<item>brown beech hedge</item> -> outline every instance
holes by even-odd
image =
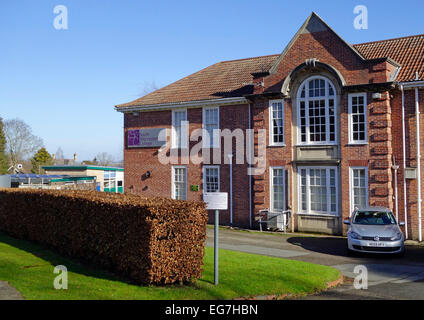
[[[204,203],[157,198],[144,198],[134,195],[127,195],[71,190],[62,191],[46,190],[0,189],[0,229],[12,236],[37,242],[48,246],[65,255],[87,261],[121,274],[139,284],[151,284],[160,285],[189,282],[201,276],[205,246],[207,215]]]

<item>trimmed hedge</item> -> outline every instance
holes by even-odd
[[[48,246],[63,254],[90,262],[121,274],[139,284],[154,284],[159,285],[188,282],[201,277],[205,244],[207,216],[204,203],[157,198],[144,198],[134,195],[126,195],[74,190],[61,191],[47,190],[1,189],[0,194],[0,229],[14,237],[31,240]]]

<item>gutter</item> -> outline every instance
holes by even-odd
[[[234,97],[230,98],[225,98],[205,100],[190,101],[170,103],[158,104],[149,105],[129,106],[115,106],[115,110],[122,113],[131,112],[138,112],[158,110],[166,110],[178,108],[190,108],[209,106],[219,106],[235,104],[246,104],[250,102],[249,100],[244,97]]]
[[[404,89],[421,88],[423,88],[424,86],[424,81],[420,81],[416,80],[418,81],[404,82],[400,83],[400,85],[404,87]]]

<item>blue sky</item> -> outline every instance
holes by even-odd
[[[97,153],[108,152],[117,159],[122,159],[123,137],[122,132],[123,122],[122,115],[114,110],[114,105],[133,100],[143,95],[145,85],[154,82],[159,86],[163,86],[219,61],[280,53],[311,12],[315,11],[340,35],[351,44],[424,33],[422,17],[424,6],[423,1],[383,1],[379,0],[343,1],[258,1],[242,0],[212,1],[74,0],[70,1],[60,0],[10,0],[0,2],[0,116],[5,119],[21,118],[32,127],[34,133],[43,139],[48,150],[53,154],[60,146],[68,158],[77,151],[80,160],[94,158]],[[354,15],[353,10],[356,5],[366,5],[369,11],[369,30],[356,30],[353,26]],[[52,11],[56,5],[65,5],[68,9],[68,30],[57,30],[52,26],[55,15]]]

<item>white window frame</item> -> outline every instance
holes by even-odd
[[[213,136],[209,138],[212,140],[213,144],[211,147],[210,143],[211,142],[207,140],[204,134],[206,131],[206,111],[209,110],[217,110],[217,125],[218,127],[213,131],[221,129],[220,128],[220,108],[218,107],[206,107],[202,108],[202,127],[203,131],[202,138],[202,142],[203,148],[219,148],[220,146],[220,133],[216,138],[218,139],[215,139],[215,132],[212,133]]]
[[[303,81],[299,87],[297,94],[297,145],[337,145],[338,137],[338,101],[337,92],[335,87],[331,80],[326,77],[322,76],[311,76]],[[310,118],[306,111],[309,107],[309,100],[322,100],[325,99],[325,107],[326,113],[325,117],[326,125],[326,141],[314,142],[310,142]],[[309,96],[309,82],[316,79],[323,80],[326,82],[326,95],[316,98],[312,97],[311,99]],[[303,100],[305,102],[306,124],[305,122],[306,130],[306,142],[302,142],[301,137],[301,128],[300,105]],[[330,98],[334,100],[334,141],[330,141],[330,126],[329,103]],[[334,93],[333,97],[329,95],[329,90],[330,86],[332,87]],[[303,98],[301,97],[302,89],[305,88],[305,97]]]
[[[275,208],[274,207],[274,191],[273,189],[274,185],[273,181],[274,175],[274,170],[277,169],[282,169],[283,171],[283,211],[286,210],[286,196],[285,192],[286,188],[286,180],[285,175],[286,171],[284,166],[273,166],[269,168],[269,173],[270,201],[270,211],[273,212],[277,212]]]
[[[268,111],[269,115],[269,146],[285,146],[285,111],[284,100],[280,99],[278,100],[270,100],[269,103]],[[274,136],[273,105],[273,104],[277,103],[281,103],[282,107],[282,129],[283,141],[278,143],[274,142]]]
[[[302,166],[297,168],[298,176],[298,209],[299,213],[303,215],[320,216],[327,216],[336,217],[340,216],[339,199],[339,182],[338,173],[339,171],[337,166]],[[330,207],[330,212],[312,211],[311,208],[310,180],[310,173],[309,175],[311,169],[327,169],[326,173],[327,191],[328,189],[327,198],[327,208]],[[336,206],[336,212],[331,212],[331,203],[330,180],[330,176],[329,169],[333,169],[335,170]],[[306,169],[307,176],[306,183],[307,207],[306,211],[302,209],[301,178],[301,169]]]
[[[187,166],[172,166],[171,173],[171,187],[172,193],[171,195],[172,199],[176,199],[175,180],[175,169],[185,169],[185,178],[184,176],[185,182],[185,191],[186,199],[179,199],[182,200],[187,200],[188,198],[188,182],[187,180],[188,172]]]
[[[220,181],[220,166],[213,166],[207,165],[209,166],[203,166],[203,192],[205,193],[207,192],[206,169],[218,169],[218,190],[215,192],[220,192],[221,188]]]
[[[365,170],[365,180],[366,200],[366,206],[370,205],[369,204],[369,184],[368,167],[358,166],[351,166],[353,167],[349,167],[349,185],[350,205],[350,211],[349,215],[351,216],[354,209],[354,195],[353,182],[354,176],[353,178],[354,170]]]
[[[348,95],[348,114],[349,136],[349,144],[366,144],[368,143],[367,130],[368,125],[367,120],[367,115],[368,111],[367,104],[367,94],[365,93],[353,93]],[[365,140],[354,140],[353,137],[353,124],[352,105],[352,101],[354,97],[363,97],[364,99],[364,120]]]
[[[175,113],[180,112],[185,112],[185,120],[182,121],[187,121],[188,113],[187,108],[179,108],[177,109],[172,110],[172,134],[171,139],[172,143],[171,145],[173,149],[183,149],[188,147],[188,123],[187,125],[186,132],[182,131],[183,126],[181,126],[181,138],[180,136],[181,141],[181,145],[178,145],[177,140],[177,136],[175,128],[175,122],[176,120]]]

